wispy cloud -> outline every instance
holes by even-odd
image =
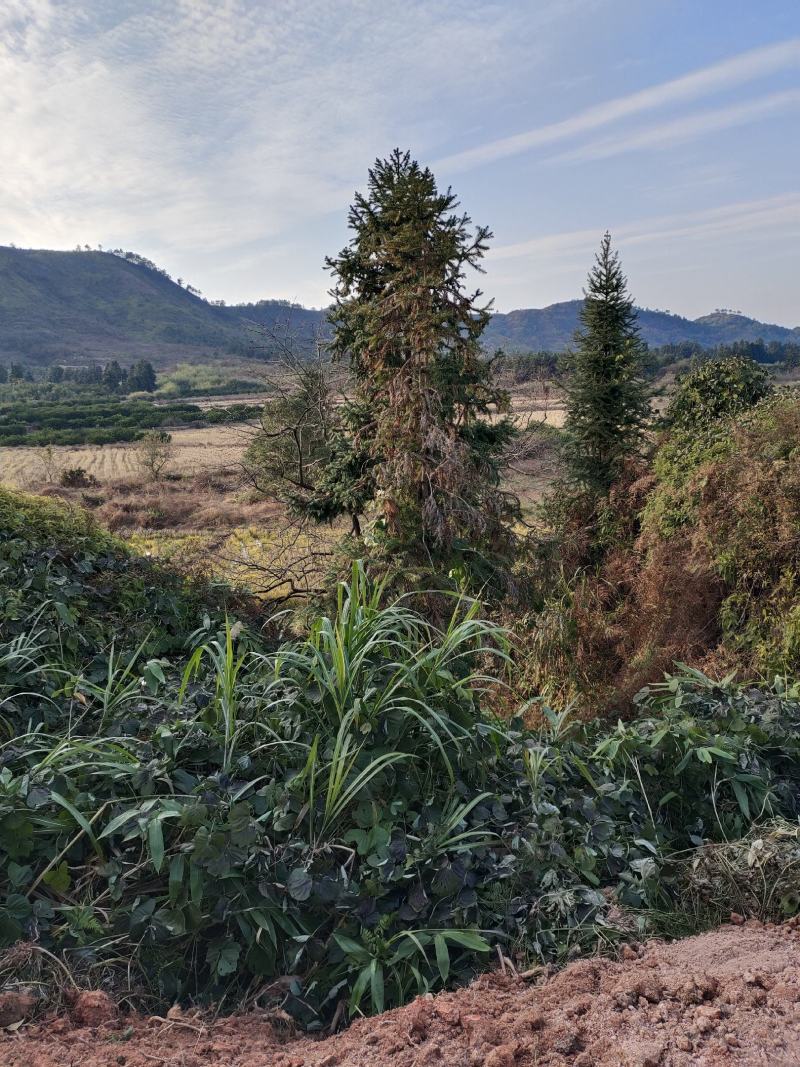
[[[620,212],[611,227],[613,243],[620,251],[637,303],[671,308],[691,317],[705,313],[716,306],[736,306],[762,320],[800,326],[796,298],[797,250],[800,239],[800,192],[729,203],[711,208],[644,217],[633,221]],[[488,273],[503,296],[497,303],[499,309],[540,306],[578,296],[599,245],[602,226],[550,233],[537,238],[495,248],[489,254]]]
[[[800,192],[760,199],[736,202],[706,210],[663,215],[611,227],[613,239],[622,247],[661,242],[695,240],[734,234],[739,237],[754,233],[765,241],[773,240],[776,230],[793,232],[800,229]],[[489,260],[503,260],[525,258],[557,258],[578,253],[586,260],[587,251],[599,244],[601,233],[597,228],[583,228],[546,235],[491,249],[488,255]]]
[[[607,158],[632,151],[652,148],[665,149],[686,141],[717,131],[736,127],[770,115],[800,108],[800,89],[783,91],[765,95],[752,100],[719,108],[705,110],[690,116],[671,120],[618,136],[593,141],[572,150],[550,157],[550,162],[573,162]]]
[[[51,0],[7,0],[0,14],[0,239],[49,244],[101,237],[112,240],[138,239],[157,252],[174,239],[185,249],[219,251],[284,232],[308,218],[345,207],[371,159],[397,144],[437,140],[445,120],[427,105],[433,92],[442,106],[453,106],[478,72],[500,71],[502,55],[522,61],[524,46],[514,42],[514,19],[498,5],[487,22],[487,5],[479,0],[448,0],[435,6],[416,0],[394,7],[349,0],[335,5],[320,0],[104,0],[71,6]],[[557,17],[558,1],[539,4],[539,16]]]
[[[741,85],[780,70],[800,67],[800,36],[780,43],[751,50],[683,76],[586,109],[571,117],[511,136],[482,144],[439,160],[437,165],[449,172],[463,170],[591,132],[618,121],[671,105],[697,99],[718,91]]]

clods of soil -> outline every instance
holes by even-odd
[[[281,1016],[252,1014],[210,1021],[175,1008],[162,1017],[121,1016],[102,993],[85,993],[73,998],[67,1015],[30,1017],[32,1004],[0,1000],[0,1020],[22,1012],[23,1022],[0,1032],[0,1063],[5,1067],[380,1067],[709,1067],[739,1064],[796,1067],[800,1062],[800,925],[794,922],[775,927],[736,917],[736,922],[709,933],[670,944],[656,942],[626,948],[619,961],[601,958],[578,961],[535,985],[509,975],[487,975],[461,991],[416,1000],[406,1007],[354,1023],[347,1031],[323,1040],[287,1035]]]

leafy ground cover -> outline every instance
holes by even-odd
[[[103,670],[112,644],[129,655],[140,645],[143,655],[162,656],[184,649],[187,637],[207,613],[222,612],[231,590],[193,583],[135,553],[121,540],[105,531],[82,509],[0,488],[0,632],[5,640],[36,638],[34,642],[67,669],[82,668],[94,659]]]
[[[309,1029],[404,1002],[418,993],[472,978],[496,951],[519,962],[565,958],[615,940],[610,903],[660,916],[674,907],[680,854],[709,840],[741,837],[756,819],[796,815],[800,701],[794,689],[749,692],[689,672],[639,696],[640,720],[626,724],[580,723],[542,708],[540,731],[484,712],[483,691],[498,684],[508,655],[505,632],[481,619],[475,602],[456,602],[451,623],[439,629],[399,601],[388,606],[357,564],[331,613],[317,618],[306,637],[271,650],[242,624],[210,615],[196,633],[186,592],[141,576],[137,562],[80,514],[4,495],[1,580],[8,591],[30,572],[29,592],[4,620],[0,653],[0,715],[0,934],[5,944],[31,939],[57,955],[80,980],[159,998],[212,998],[233,1005],[267,983],[293,1017]],[[160,646],[147,646],[146,626],[163,615],[167,635]]]

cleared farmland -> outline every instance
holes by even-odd
[[[53,448],[54,462],[49,474],[43,461],[43,449],[39,447],[0,447],[0,483],[20,488],[40,486],[45,481],[58,479],[58,473],[65,469],[81,467],[100,482],[135,479],[142,475],[136,444],[57,446]],[[168,469],[182,475],[189,475],[230,466],[240,461],[253,428],[245,424],[236,425],[201,428],[179,428],[171,431],[174,454]],[[559,428],[564,422],[563,402],[559,396],[549,408],[543,408],[541,397],[534,385],[515,386],[512,395],[513,413],[522,426],[531,421],[544,421]],[[250,397],[238,396],[236,402],[252,402]]]
[[[169,465],[170,470],[187,475],[215,469],[237,463],[241,457],[248,440],[248,428],[243,426],[225,426],[199,429],[179,429],[172,431],[173,457]],[[94,446],[66,446],[53,448],[55,470],[59,471],[80,466],[101,482],[142,477],[137,446],[130,444]],[[42,448],[0,447],[0,482],[20,488],[39,485],[47,479]]]

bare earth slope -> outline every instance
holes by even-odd
[[[73,1006],[71,1018],[44,1018],[12,1031],[0,1031],[0,1063],[6,1067],[253,1067],[422,1067],[541,1067],[567,1064],[581,1067],[719,1067],[729,1064],[800,1065],[800,926],[792,922],[776,928],[752,921],[667,945],[654,941],[636,950],[625,948],[621,962],[604,959],[581,960],[535,985],[499,975],[486,976],[461,991],[417,1000],[407,1007],[355,1023],[348,1031],[326,1040],[287,1039],[280,1017],[254,1014],[212,1022],[173,1009],[167,1018],[116,1018],[103,994],[83,994]]]

